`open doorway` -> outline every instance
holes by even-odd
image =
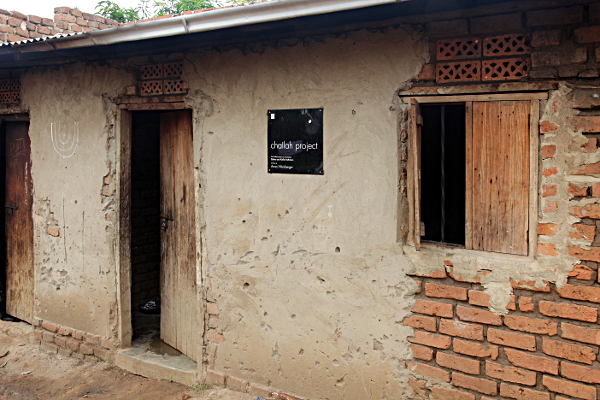
[[[197,333],[196,247],[195,232],[195,200],[193,158],[192,119],[191,109],[174,111],[132,111],[131,135],[131,298],[133,341],[149,341],[154,350],[162,354],[173,355],[184,354],[195,361],[198,353],[195,345]]]

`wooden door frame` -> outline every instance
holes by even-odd
[[[28,123],[27,137],[29,137],[30,149],[29,147],[30,155],[30,163],[31,161],[31,136],[29,135],[30,117],[28,113],[14,113],[12,114],[0,114],[0,124],[14,122],[24,122]],[[35,293],[36,285],[34,261],[32,255],[31,268],[33,274],[31,291],[32,301],[31,316],[32,322],[35,315]],[[36,245],[35,240],[35,233],[34,235],[35,228],[32,232],[31,242],[32,246],[31,251],[33,252]],[[4,276],[5,291],[5,295],[8,291],[8,276]],[[4,269],[6,274],[7,262],[6,257],[4,261]],[[33,229],[33,214],[30,214],[29,216]],[[1,245],[6,246],[7,243],[6,236],[3,244]],[[33,177],[31,177],[31,185],[33,189]],[[5,220],[3,229],[6,229],[6,218]],[[6,192],[6,182],[5,185],[2,189]],[[33,194],[31,197],[32,205],[33,210]],[[4,161],[5,165],[7,161],[6,154]],[[5,136],[0,139],[2,140],[6,140],[6,136]],[[7,256],[6,251],[4,256]],[[30,171],[29,170],[31,176],[31,169]]]
[[[131,287],[132,276],[131,255],[131,189],[132,115],[132,111],[171,111],[192,109],[192,127],[193,143],[197,140],[194,122],[196,115],[196,110],[184,103],[180,103],[120,104],[117,110],[115,131],[117,143],[116,168],[117,181],[116,186],[119,207],[116,222],[117,234],[114,247],[116,258],[117,298],[118,306],[117,347],[122,349],[131,347],[132,328]],[[203,336],[204,330],[204,318],[203,265],[200,212],[199,200],[203,197],[199,195],[200,175],[195,166],[199,165],[199,153],[194,145],[194,182],[196,190],[196,216],[195,220],[196,242],[196,277],[198,320],[198,327],[197,332]],[[195,353],[202,359],[202,337],[197,340]],[[203,362],[198,362],[198,374],[203,375]]]

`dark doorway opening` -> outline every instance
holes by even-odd
[[[161,258],[160,253],[161,245],[160,218],[160,113],[152,111],[138,111],[132,113],[131,187],[131,264],[132,272],[131,293],[133,340],[154,330],[159,331],[160,327],[160,308],[153,310],[150,306],[160,298],[160,268]]]
[[[422,135],[421,182],[421,219],[425,229],[421,232],[423,240],[461,246],[465,246],[465,197],[466,167],[466,117],[464,104],[438,104],[434,105],[421,105],[421,113],[423,118]]]
[[[0,309],[0,319],[12,318],[6,314],[6,284],[7,280],[6,271],[7,273],[6,264],[7,260],[6,249],[5,213],[3,208],[0,217],[0,223],[2,227],[0,230]],[[6,204],[6,151],[6,122],[0,120],[0,200],[2,206]]]

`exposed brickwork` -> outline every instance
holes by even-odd
[[[600,297],[600,287],[569,284],[560,290],[548,282],[511,281],[516,295],[510,300],[511,308],[505,316],[498,315],[487,309],[490,299],[479,284],[471,284],[469,291],[463,282],[454,280],[451,276],[438,273],[433,277],[422,277],[424,287],[436,288],[416,295],[415,313],[404,321],[415,329],[414,336],[409,339],[413,353],[418,362],[409,363],[409,369],[418,376],[433,380],[433,387],[419,386],[422,398],[491,400],[503,398],[519,400],[541,399],[548,400],[569,396],[584,399],[596,399],[597,386],[600,382],[600,369],[597,364],[600,342],[600,329],[596,327]],[[462,290],[450,291],[449,287],[467,290],[467,296],[452,296],[440,298],[438,288],[444,288],[442,293],[462,293]],[[454,388],[436,387],[436,380],[450,383]],[[426,323],[419,323],[421,317],[426,317]]]
[[[67,7],[57,7],[55,10],[54,20],[43,18],[33,15],[25,15],[15,11],[8,11],[8,16],[0,15],[0,43],[5,42],[20,41],[28,39],[45,37],[61,33],[65,34],[79,32],[85,32],[119,26],[118,22],[107,18],[82,12],[78,10]]]
[[[82,358],[85,356],[93,358],[97,358],[108,361],[114,349],[112,343],[106,339],[96,335],[46,321],[36,318],[33,333],[33,340],[48,350],[62,355]]]

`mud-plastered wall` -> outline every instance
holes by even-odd
[[[109,96],[114,96],[132,79],[126,74],[112,68],[76,64],[67,66],[31,70],[21,75],[23,108],[29,110],[33,185],[34,189],[34,230],[35,306],[34,315],[37,319],[65,326],[111,339],[116,324],[115,231],[115,167],[116,149],[114,125],[115,106],[107,100]]]
[[[246,391],[248,383],[310,398],[349,399],[378,398],[401,398],[408,379],[403,361],[409,354],[406,329],[399,324],[412,305],[407,295],[416,289],[406,273],[410,268],[397,241],[397,205],[399,176],[397,158],[400,112],[393,98],[399,87],[418,72],[428,56],[419,36],[402,29],[390,29],[382,33],[361,31],[340,37],[326,37],[262,47],[258,45],[242,50],[191,55],[187,60],[185,79],[191,83],[190,101],[201,99],[209,104],[208,116],[195,121],[196,150],[202,155],[198,170],[202,181],[203,245],[209,315],[205,342],[209,372],[229,376],[227,385]],[[267,109],[324,108],[324,175],[267,174]]]

